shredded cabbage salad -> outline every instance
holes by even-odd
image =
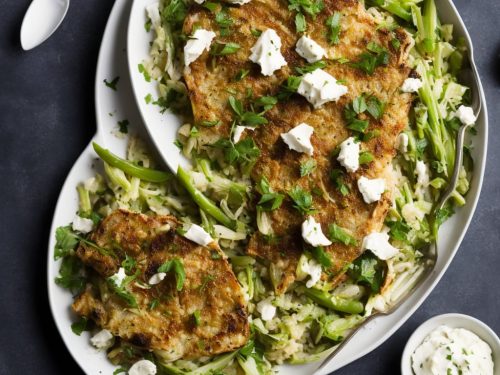
[[[254,187],[248,175],[253,163],[237,168],[225,158],[221,148],[210,148],[186,114],[186,123],[178,130],[178,144],[185,156],[192,159],[194,168],[176,176],[166,172],[148,173],[156,165],[142,141],[131,136],[125,161],[111,154],[99,153],[104,162],[104,171],[78,185],[79,217],[92,227],[117,208],[150,214],[174,215],[184,222],[200,224],[217,241],[225,253],[245,293],[252,333],[249,343],[239,350],[212,358],[171,361],[158,352],[148,352],[118,339],[107,351],[108,358],[119,367],[116,373],[125,372],[139,359],[145,358],[156,364],[159,374],[272,374],[275,366],[283,363],[300,364],[325,358],[357,326],[376,311],[383,311],[414,285],[425,269],[425,255],[418,250],[436,239],[439,226],[454,213],[454,208],[464,204],[472,172],[472,160],[467,149],[457,189],[444,209],[437,212],[434,207],[442,191],[446,188],[454,163],[456,133],[461,124],[456,112],[461,105],[469,105],[470,90],[458,82],[457,75],[462,67],[466,53],[464,40],[453,38],[453,25],[440,24],[433,0],[366,0],[365,5],[380,27],[391,30],[402,25],[412,37],[414,44],[410,53],[410,66],[420,75],[421,84],[411,111],[409,125],[399,138],[398,154],[392,163],[396,188],[392,205],[385,222],[385,232],[389,235],[391,244],[399,250],[396,256],[384,261],[368,250],[348,267],[346,280],[334,287],[329,282],[320,280],[312,288],[307,286],[315,268],[322,265],[317,255],[308,253],[301,256],[296,272],[297,280],[285,294],[276,295],[273,288],[281,280],[273,265],[268,265],[244,253],[249,232],[257,230],[268,235],[272,230],[264,208],[254,213],[249,208],[251,192],[256,190],[262,194],[267,190],[265,181]],[[190,104],[181,78],[182,64],[181,53],[185,39],[180,30],[190,4],[189,0],[161,0],[158,5],[148,8],[146,29],[154,35],[149,59],[139,67],[147,79],[155,80],[159,88],[153,103],[163,110],[185,113]],[[73,252],[80,241],[85,241],[87,231],[74,222],[72,226],[58,228],[55,259],[63,259],[57,284],[78,294],[88,281],[85,269]],[[214,207],[193,200],[189,192],[194,188],[215,203]],[[348,232],[338,227],[333,229],[336,239],[347,244],[352,240]],[[79,321],[72,326],[75,333],[92,328],[91,322]],[[252,152],[248,146],[243,152]],[[214,220],[216,214],[223,220]]]

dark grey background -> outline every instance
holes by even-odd
[[[49,227],[58,194],[68,171],[95,131],[94,106],[94,74],[101,37],[113,2],[109,0],[73,0],[68,14],[60,29],[49,40],[33,51],[22,52],[19,41],[19,28],[29,0],[0,0],[0,271],[0,374],[58,374],[81,373],[62,343],[49,311],[46,289],[46,257]],[[470,32],[475,45],[475,55],[483,82],[489,107],[490,133],[488,164],[481,198],[474,219],[457,256],[439,285],[415,315],[391,338],[377,350],[336,373],[339,374],[397,374],[401,355],[405,342],[416,327],[431,316],[442,313],[457,312],[473,315],[490,325],[496,332],[500,332],[500,302],[498,291],[500,280],[500,134],[497,128],[500,116],[500,0],[455,0],[456,4]]]

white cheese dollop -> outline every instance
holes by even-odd
[[[472,108],[470,107],[465,106],[461,105],[457,110],[454,115],[465,125],[471,125],[475,123],[476,119]]]
[[[96,348],[100,350],[104,350],[110,348],[114,343],[114,337],[112,333],[106,329],[102,329],[102,330],[95,334],[90,340],[91,344]]]
[[[142,359],[133,364],[131,368],[129,369],[128,374],[131,375],[156,375],[157,371],[156,365],[152,362],[148,360]]]
[[[419,199],[424,198],[425,190],[428,186],[430,181],[430,174],[429,169],[426,163],[420,160],[418,160],[416,164],[415,173],[417,177],[417,181],[415,191],[416,189],[416,194]]]
[[[120,287],[121,286],[123,281],[127,276],[123,267],[120,267],[117,272],[109,278],[112,281],[118,286]]]
[[[492,351],[489,345],[472,332],[463,328],[452,328],[443,325],[438,327],[430,333],[416,349],[412,355],[412,367],[415,375],[453,374],[474,375],[478,374],[485,375],[493,375],[494,371],[494,363],[492,357]]]
[[[272,297],[269,297],[259,302],[256,307],[258,312],[261,314],[261,319],[264,321],[269,321],[273,319],[276,313],[276,306],[272,305]]]
[[[363,250],[371,250],[379,259],[384,260],[390,259],[400,252],[400,251],[389,243],[389,236],[387,233],[379,232],[373,232],[368,235],[364,237],[362,246]]]
[[[314,247],[319,246],[328,246],[333,243],[324,235],[322,231],[321,224],[316,222],[313,216],[309,216],[302,224],[301,230],[304,241]]]
[[[309,125],[305,123],[301,123],[286,133],[281,133],[281,137],[291,150],[294,150],[298,152],[305,153],[311,156],[313,153],[313,147],[311,143],[310,139],[315,129]]]
[[[325,54],[325,51],[317,42],[305,35],[304,35],[296,42],[296,52],[302,57],[307,60],[308,63],[313,63],[318,61],[322,59]]]
[[[202,4],[206,1],[204,0],[194,0],[194,2],[201,5]]]
[[[409,139],[408,135],[405,133],[400,133],[397,139],[397,147],[400,152],[404,154],[405,153],[407,153],[408,149]]]
[[[257,41],[251,49],[252,53],[249,58],[251,61],[260,65],[262,74],[266,76],[271,76],[274,72],[287,64],[287,63],[280,51],[281,45],[281,40],[275,30],[271,29],[266,29],[260,36]]]
[[[302,266],[302,271],[310,276],[309,280],[306,283],[306,288],[310,288],[317,284],[317,282],[321,279],[322,271],[322,266],[313,259],[308,260],[310,261],[305,262]]]
[[[184,61],[186,68],[194,61],[199,58],[205,50],[209,50],[211,44],[213,39],[216,35],[214,32],[203,29],[197,29],[191,37],[189,38],[184,47]]]
[[[378,201],[382,198],[381,197],[385,190],[385,180],[380,178],[378,179],[369,179],[363,176],[358,179],[357,185],[358,183],[358,188],[362,195],[365,202],[368,204]]]
[[[88,233],[92,231],[93,229],[94,224],[92,220],[90,219],[80,217],[80,216],[76,215],[73,220],[72,223],[72,229],[79,232],[84,233]]]
[[[423,82],[420,79],[416,78],[407,78],[401,87],[401,90],[406,93],[412,93],[416,92],[423,86]]]
[[[360,144],[355,141],[354,137],[350,137],[343,141],[340,145],[340,151],[337,159],[342,166],[345,167],[348,172],[355,172],[359,167],[359,162]]]
[[[238,5],[243,5],[248,3],[252,0],[226,0],[228,3]]]
[[[238,143],[242,135],[245,130],[254,131],[255,128],[253,127],[247,126],[243,126],[239,125],[235,127],[233,133],[233,143]]]
[[[152,26],[155,28],[161,25],[161,18],[159,10],[159,2],[156,2],[146,6],[146,10],[147,14],[151,21]]]
[[[163,281],[166,276],[166,273],[162,272],[159,272],[150,277],[149,281],[148,282],[149,285],[154,285],[158,284],[162,281]]]
[[[191,224],[191,225],[184,235],[184,237],[200,245],[205,246],[206,246],[214,241],[210,235],[200,226],[195,224]]]
[[[312,72],[308,73],[303,76],[298,88],[297,92],[308,100],[315,108],[319,108],[324,104],[331,101],[337,101],[342,95],[346,94],[348,90],[346,86],[337,83],[337,80],[332,76],[326,72],[320,69],[317,69]]]

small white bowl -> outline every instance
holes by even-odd
[[[483,340],[491,347],[494,364],[494,375],[500,375],[500,340],[493,330],[484,323],[470,316],[461,314],[451,313],[436,316],[428,320],[419,326],[411,336],[408,341],[403,352],[401,362],[401,375],[414,375],[412,368],[411,357],[417,347],[422,343],[426,336],[439,326],[444,325],[454,328],[464,328],[474,333]]]

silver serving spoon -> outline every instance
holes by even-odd
[[[335,357],[356,333],[369,322],[378,317],[389,315],[395,311],[411,296],[413,291],[423,284],[433,272],[438,258],[437,241],[429,244],[420,250],[424,256],[423,266],[424,270],[418,279],[414,284],[403,293],[389,306],[383,311],[377,312],[371,315],[361,324],[348,335],[322,362],[316,370],[315,374],[328,365],[331,359]],[[448,200],[453,194],[456,189],[459,179],[460,171],[463,161],[465,133],[473,124],[463,124],[457,132],[456,139],[456,145],[454,169],[447,188],[441,196],[435,207],[437,211],[442,209]],[[469,87],[473,88],[473,106],[476,120],[483,109],[480,94],[480,78],[472,56],[469,57],[470,66],[470,70],[466,70],[460,78],[461,82],[465,83]]]
[[[51,36],[59,26],[63,20],[67,12],[69,6],[70,0],[33,0],[26,13],[23,20],[20,33],[21,45],[24,50],[29,50],[41,44]]]

